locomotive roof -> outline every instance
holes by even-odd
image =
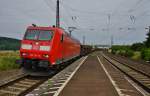
[[[26,29],[31,29],[35,30],[33,29],[38,30],[51,30],[58,29],[55,27],[49,27],[51,26],[47,27],[43,27],[39,26],[33,27],[35,26],[30,26]]]
[[[72,36],[71,37],[69,33],[64,30],[66,29],[54,27],[48,26],[50,27],[43,27],[39,26],[33,27],[35,26],[30,26],[26,29],[35,30],[62,30],[62,32],[68,36],[69,36],[75,41],[79,43],[81,42]]]

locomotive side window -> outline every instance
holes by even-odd
[[[27,30],[26,35],[25,33],[25,38],[23,39],[32,40],[51,40],[53,36],[53,32],[49,30],[50,31],[46,30]]]
[[[64,38],[64,37],[63,33],[61,37],[61,42],[63,42]]]

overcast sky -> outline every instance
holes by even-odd
[[[61,26],[66,29],[68,28],[66,27],[77,27],[78,29],[73,32],[73,35],[77,38],[82,42],[82,37],[85,36],[86,38],[86,43],[91,44],[110,44],[111,38],[113,35],[114,43],[117,44],[129,44],[137,42],[141,42],[145,40],[146,36],[145,26],[146,27],[150,25],[150,0],[60,0],[60,14]],[[34,23],[40,26],[50,26],[55,24],[55,12],[56,0],[0,0],[0,36],[11,37],[20,39],[22,38],[27,26],[32,25],[30,24]]]

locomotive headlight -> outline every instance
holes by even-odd
[[[48,54],[44,54],[43,57],[48,58],[50,56]]]
[[[23,49],[32,49],[32,45],[28,44],[22,44],[21,47]]]
[[[49,51],[51,47],[49,46],[40,46],[40,50],[45,51]]]

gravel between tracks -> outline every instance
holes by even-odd
[[[7,79],[15,76],[18,75],[22,74],[21,69],[12,69],[14,70],[1,71],[0,72],[0,82]]]
[[[12,79],[17,77],[19,75],[23,74],[21,70],[22,69],[12,69],[14,70],[1,71],[0,72],[0,85],[2,85],[4,81],[8,81]]]

